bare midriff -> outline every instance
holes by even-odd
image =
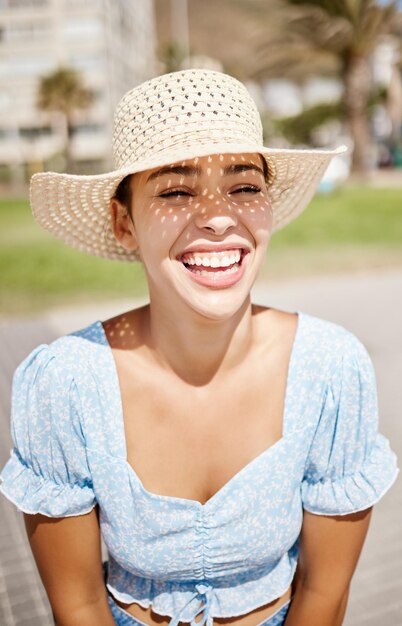
[[[293,595],[291,584],[284,594],[277,598],[273,601],[258,608],[244,615],[226,618],[213,618],[214,624],[229,624],[245,626],[256,626],[278,611]],[[159,615],[153,612],[151,607],[143,608],[136,603],[130,604],[123,603],[114,598],[115,602],[128,613],[138,620],[151,626],[168,626],[171,618]],[[195,619],[196,623],[202,620],[202,612]],[[179,622],[178,626],[188,626],[188,623],[183,622]]]

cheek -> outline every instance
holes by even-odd
[[[268,200],[266,198],[262,199],[252,200],[249,202],[244,202],[241,207],[239,205],[236,209],[238,215],[249,230],[258,238],[266,239],[271,233],[273,222],[273,213],[272,206]]]
[[[147,239],[147,240],[163,242],[164,241],[169,242],[177,237],[185,227],[191,218],[191,212],[188,207],[168,207],[151,205],[147,211],[142,214],[138,229],[141,234],[141,240]]]

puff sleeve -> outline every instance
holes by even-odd
[[[9,458],[0,475],[0,491],[22,511],[32,514],[39,513],[51,517],[75,516],[89,512],[96,505],[86,454],[85,441],[80,421],[80,398],[74,379],[48,345],[41,343],[19,365],[13,374],[11,410],[11,433],[13,444]]]
[[[373,364],[365,347],[354,334],[349,333],[348,338],[340,351],[333,369],[322,411],[316,427],[306,462],[301,488],[302,507],[313,513],[325,515],[344,515],[366,509],[378,502],[395,481],[399,472],[396,455],[391,449],[389,440],[378,431],[378,410],[376,380]]]

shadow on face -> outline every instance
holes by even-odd
[[[169,240],[178,236],[187,228],[186,236],[188,240],[196,237],[196,231],[222,237],[229,228],[234,229],[240,221],[244,228],[253,230],[258,227],[267,228],[267,217],[272,217],[272,207],[269,200],[269,189],[270,173],[265,158],[258,153],[247,154],[218,154],[192,158],[133,174],[124,178],[118,186],[111,202],[112,223],[115,236],[126,249],[135,251],[143,262],[144,238],[154,236],[154,241]]]

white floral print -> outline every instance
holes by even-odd
[[[0,490],[22,511],[56,517],[82,515],[99,505],[101,533],[109,554],[107,588],[114,597],[126,603],[137,602],[144,608],[152,605],[154,612],[171,617],[171,626],[180,621],[193,622],[203,599],[203,614],[208,626],[214,617],[232,617],[246,613],[281,596],[291,583],[297,563],[303,508],[318,515],[343,515],[373,506],[391,486],[398,476],[397,458],[387,438],[379,432],[376,381],[371,359],[361,340],[342,326],[298,311],[298,325],[290,359],[286,389],[282,438],[246,465],[204,504],[185,498],[157,495],[147,491],[127,460],[120,390],[112,352],[100,321],[34,349],[18,366],[13,376],[11,429],[14,446],[2,471]]]

